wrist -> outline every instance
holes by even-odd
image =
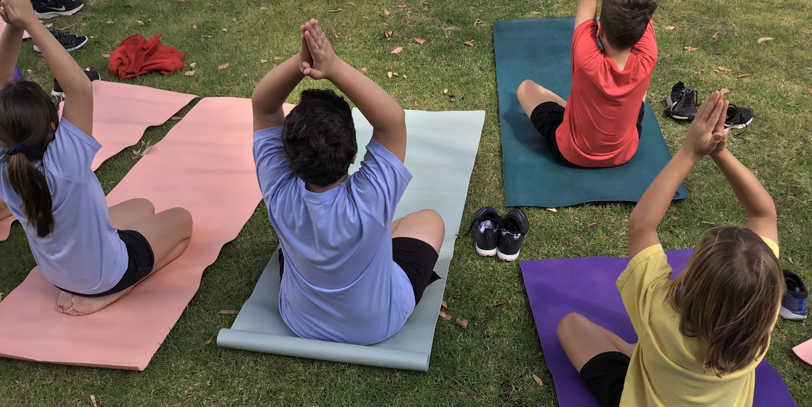
[[[690,150],[683,145],[680,149],[675,156],[676,159],[678,156],[683,159],[691,161],[693,165],[697,163],[702,159],[702,155]]]
[[[329,80],[329,81],[333,82],[335,78],[340,77],[345,70],[346,70],[349,65],[340,58],[336,56],[334,61],[329,71],[325,73],[325,79]]]
[[[711,157],[714,161],[718,163],[719,161],[724,159],[731,154],[727,149],[728,148],[724,148],[724,149],[711,155]]]

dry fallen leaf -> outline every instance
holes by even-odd
[[[808,88],[806,89],[809,94],[812,94],[812,88]]]
[[[723,66],[719,66],[717,69],[721,71],[730,72],[732,72],[732,69]]]
[[[182,117],[180,116],[174,116],[169,119],[173,121],[178,121],[182,119]]]
[[[698,48],[693,47],[689,46],[685,46],[684,49],[686,51],[694,51],[698,49]]]
[[[352,1],[350,1],[346,3],[351,6],[356,7],[356,3]]]
[[[268,8],[266,7],[260,7],[260,10],[265,10]]]
[[[268,62],[268,60],[266,59],[262,59],[260,60],[261,64],[264,64]]]
[[[1,302],[4,294],[4,293],[0,292],[0,300]]]
[[[473,40],[469,41],[465,41],[464,44],[468,46],[472,47],[474,46],[473,41]]]
[[[444,301],[442,301],[441,304],[442,308],[448,308],[447,305],[448,304]]]
[[[463,328],[467,328],[468,324],[468,321],[464,319],[457,318],[455,323]]]
[[[720,89],[720,91],[723,96],[728,93],[730,93],[730,90],[727,88],[724,88]]]
[[[192,63],[190,63],[189,67],[193,69],[196,68],[196,63],[194,62]]]
[[[445,312],[441,311],[439,313],[439,317],[444,318],[447,316]]]
[[[385,15],[389,15],[392,13],[389,10],[385,9],[383,10],[385,11],[383,11]]]
[[[91,395],[90,397],[93,407],[97,407],[97,403],[96,399],[94,395]]]
[[[543,386],[543,382],[542,381],[537,375],[533,374],[532,376],[533,378],[539,386]]]
[[[680,219],[678,216],[674,216],[673,215],[672,220],[676,221]]]
[[[114,22],[113,20],[109,19],[108,19],[106,23],[109,24],[113,24]]]
[[[360,69],[362,70],[361,71],[365,73],[365,74],[368,73],[368,69],[364,67]]]
[[[226,69],[230,66],[229,65],[228,63],[224,64],[223,64],[219,66],[218,65],[218,70],[221,70]]]
[[[186,76],[193,76],[195,75],[195,71],[188,71],[183,74]]]
[[[197,30],[197,25],[195,24],[193,24],[192,28],[195,30]]]
[[[600,222],[595,222],[582,229],[582,232],[585,232],[590,230],[600,225]]]
[[[403,50],[403,48],[402,47],[398,47],[391,51],[391,54],[398,54],[402,52]]]
[[[669,26],[665,26],[664,29],[668,31],[671,31],[676,29],[676,26],[670,25]]]
[[[759,44],[761,44],[761,43],[774,40],[774,38],[770,37],[763,37],[757,40],[758,45]]]
[[[228,32],[227,28],[223,28],[222,31],[224,32]]]
[[[546,208],[546,210],[554,213],[557,213],[557,209],[555,208]]]
[[[396,7],[401,8],[405,8],[408,6],[404,4],[401,4]]]
[[[421,38],[414,38],[414,39],[418,44],[423,45],[426,41],[425,39]]]
[[[217,314],[222,315],[237,315],[239,312],[240,311],[232,310],[222,310]]]
[[[740,78],[745,78],[749,76],[748,74],[740,74],[742,75],[738,75],[737,78],[742,79]]]
[[[139,26],[145,26],[146,24],[142,21],[138,20],[137,22],[136,20],[136,24]]]
[[[711,37],[715,40],[719,39],[718,38],[718,33],[716,33]]]
[[[446,94],[448,94],[448,89],[444,89],[443,92],[444,96]]]
[[[232,22],[236,22],[238,20],[236,18],[232,18]]]
[[[394,77],[395,76],[398,76],[398,73],[397,72],[393,72]]]
[[[392,72],[387,72],[387,74],[388,78],[392,78],[393,74]]]
[[[106,59],[108,59],[112,56],[109,54],[102,54],[102,57]]]

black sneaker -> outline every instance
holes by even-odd
[[[51,33],[68,52],[71,52],[80,48],[84,46],[88,41],[88,37],[84,36],[78,36],[61,32],[62,31],[49,30]],[[35,52],[41,52],[38,46],[35,44],[33,48]]]
[[[529,230],[529,221],[525,213],[519,209],[512,209],[502,220],[500,230],[497,255],[499,259],[511,262],[516,260],[519,256],[521,247],[526,235]]]
[[[667,105],[666,114],[674,120],[692,120],[695,118],[697,111],[696,94],[694,90],[685,87],[683,82],[679,81],[673,86],[670,94],[667,98]]]
[[[754,110],[747,108],[740,108],[733,104],[730,104],[727,110],[725,122],[725,129],[739,129],[746,128],[752,121],[754,117]]]
[[[784,277],[787,289],[783,297],[780,312],[781,317],[788,320],[799,321],[804,320],[807,316],[809,297],[807,289],[798,275],[784,269]]]
[[[480,209],[476,214],[469,229],[476,228],[475,237],[476,235],[475,244],[477,254],[484,257],[491,257],[497,255],[497,245],[499,237],[499,227],[501,220],[497,212],[494,208],[488,206]]]
[[[54,82],[54,86],[51,95],[57,97],[60,101],[64,100],[65,96],[63,90],[55,77]],[[87,68],[84,72],[90,80],[92,82],[100,79],[100,74],[91,68]]]
[[[32,4],[38,19],[47,19],[60,16],[68,16],[76,13],[83,8],[83,1],[61,0],[40,0],[38,1],[33,1]]]

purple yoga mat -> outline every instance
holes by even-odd
[[[18,81],[23,79],[23,77],[17,66],[15,66],[13,77],[14,82],[15,81]]]
[[[577,312],[632,343],[638,341],[615,284],[616,280],[628,264],[628,258],[600,257],[522,261],[521,266],[525,284],[547,365],[553,376],[560,407],[601,407],[569,361],[557,338],[556,328],[560,320],[569,312]],[[753,406],[760,407],[773,407],[796,406],[781,376],[765,359],[756,369],[756,383]],[[693,251],[689,250],[667,251],[669,263],[675,271],[673,277],[683,271]]]

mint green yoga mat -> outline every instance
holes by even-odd
[[[642,134],[637,152],[630,162],[620,167],[596,169],[576,168],[561,165],[554,160],[546,143],[525,114],[516,96],[516,90],[523,80],[531,79],[567,100],[572,85],[571,72],[571,41],[574,28],[574,17],[500,21],[494,22],[494,35],[506,202],[507,206],[528,206],[555,207],[570,206],[588,202],[627,201],[637,202],[650,184],[671,158],[670,154],[651,106],[646,102]],[[680,187],[674,199],[684,199],[689,196],[684,186]]]
[[[283,322],[278,307],[280,284],[277,250],[258,282],[253,293],[240,311],[231,329],[221,329],[217,339],[217,346],[289,356],[389,368],[422,371],[428,370],[435,328],[440,309],[450,262],[452,258],[456,236],[459,230],[470,178],[478,148],[485,115],[483,111],[461,112],[438,112],[406,111],[408,138],[405,164],[414,176],[397,208],[396,218],[424,209],[434,209],[443,217],[446,227],[445,240],[435,270],[443,279],[427,287],[422,299],[401,331],[390,339],[372,346],[345,344],[298,338]],[[357,109],[353,113],[357,131],[359,148],[367,145],[373,129]],[[360,163],[350,168],[351,173],[359,168]]]

